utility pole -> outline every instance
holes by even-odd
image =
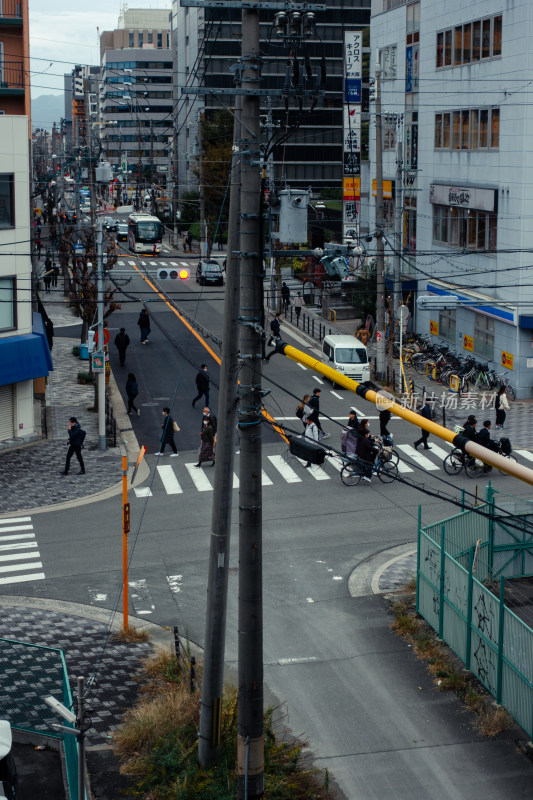
[[[86,795],[85,788],[85,732],[84,728],[85,720],[85,708],[84,681],[84,677],[77,677],[78,701],[76,724],[80,733],[77,737],[78,745],[78,800],[85,800]]]
[[[376,327],[377,331],[376,364],[376,376],[379,380],[385,377],[385,296],[384,273],[384,250],[383,231],[384,227],[382,147],[381,89],[380,85],[381,69],[378,61],[375,72],[376,108],[376,206],[375,214],[376,238]]]
[[[98,430],[99,448],[102,452],[106,450],[105,407],[105,360],[104,337],[104,286],[102,241],[103,236],[102,219],[101,216],[98,221],[97,238],[97,319],[98,345],[99,351],[103,354],[104,366],[104,371],[97,372],[98,412]]]
[[[394,268],[394,312],[397,316],[401,298],[401,286],[400,282],[401,264],[402,208],[403,210],[403,139],[398,135],[402,127],[402,119],[399,115],[396,126],[397,136],[395,192],[394,223],[394,258],[393,262]]]
[[[203,148],[202,125],[202,117],[199,112],[198,119],[198,146],[199,168],[200,203],[200,257],[209,257],[208,249],[207,226],[205,214],[205,200],[203,174]]]
[[[275,312],[277,307],[277,297],[279,288],[276,281],[275,262],[272,243],[273,239],[273,223],[272,202],[274,186],[274,160],[272,142],[273,123],[271,98],[267,97],[267,119],[266,123],[267,135],[267,140],[269,151],[267,155],[266,168],[266,176],[268,181],[269,191],[268,230],[268,255],[270,275],[270,307],[271,311]]]
[[[219,425],[217,435],[217,451],[212,512],[206,622],[198,755],[200,765],[205,768],[216,759],[219,750],[221,713],[223,688],[226,622],[233,480],[235,421],[237,406],[237,380],[239,360],[239,336],[240,264],[238,256],[240,187],[240,99],[237,95],[235,107],[229,214],[226,278],[219,399]]]
[[[259,87],[261,72],[261,61],[259,31],[259,11],[250,4],[242,13],[242,90],[249,93],[242,96],[241,185],[241,245],[240,388],[239,425],[240,439],[239,544],[238,684],[238,800],[256,800],[264,795],[263,672],[262,544],[262,490],[261,479],[262,437],[261,420],[262,393],[261,382],[262,360],[262,287],[260,197],[260,150]]]

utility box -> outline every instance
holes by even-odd
[[[308,241],[307,223],[309,192],[295,189],[286,189],[278,192],[280,200],[279,227],[278,238],[282,244],[304,243]]]
[[[113,178],[113,170],[109,162],[101,162],[96,165],[95,171],[95,177],[97,182],[110,182]]]

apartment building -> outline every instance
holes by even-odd
[[[422,0],[400,3],[396,0],[373,0],[371,24],[372,69],[379,62],[383,128],[383,176],[395,196],[399,191],[402,206],[401,279],[405,297],[409,296],[417,330],[465,355],[473,355],[509,378],[519,397],[530,397],[533,383],[533,283],[530,276],[533,233],[530,218],[533,185],[530,177],[533,167],[529,136],[533,123],[533,108],[528,80],[533,24],[527,4],[503,4],[497,0],[477,0],[466,5],[459,0]],[[414,301],[417,295],[459,296],[459,308],[445,311],[416,311]],[[397,181],[396,149],[398,136],[402,142],[401,181]],[[371,165],[375,163],[375,128],[373,123],[370,138]],[[393,261],[394,240],[387,236],[389,262]]]
[[[0,161],[0,251],[6,256],[0,259],[0,448],[33,439],[40,426],[40,403],[35,403],[36,397],[44,395],[45,377],[53,367],[41,316],[32,312],[32,266],[30,256],[30,125],[29,51],[28,38],[28,0],[3,0],[0,4]]]

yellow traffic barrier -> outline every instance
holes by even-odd
[[[515,477],[530,485],[533,485],[533,470],[485,448],[446,428],[397,403],[391,395],[387,393],[370,389],[338,372],[314,357],[307,354],[290,345],[280,342],[277,346],[277,351],[292,360],[305,366],[373,404],[379,409],[386,409],[417,427],[425,430],[439,438],[444,440],[487,464]]]

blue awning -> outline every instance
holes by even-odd
[[[0,338],[0,386],[13,384],[39,377],[47,376],[53,368],[52,361],[42,319],[39,314],[33,313],[33,333],[15,336]]]

